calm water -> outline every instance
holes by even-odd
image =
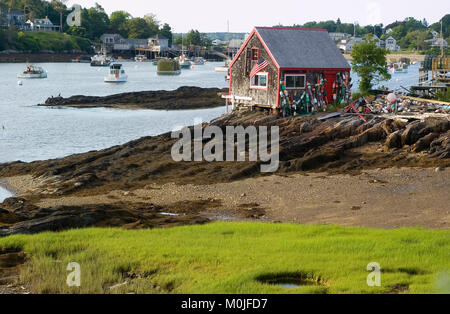
[[[186,70],[178,77],[157,77],[156,67],[149,63],[123,63],[130,80],[124,84],[107,84],[102,81],[109,69],[91,67],[87,64],[55,64],[39,64],[48,71],[48,79],[36,80],[23,80],[23,86],[17,86],[17,74],[24,69],[25,64],[0,64],[0,163],[17,160],[30,161],[62,157],[70,154],[105,148],[145,136],[160,134],[171,130],[177,126],[191,125],[196,117],[208,121],[224,113],[224,108],[188,111],[119,110],[99,108],[89,109],[56,109],[35,106],[51,96],[96,95],[100,96],[125,92],[151,90],[172,90],[182,86],[227,87],[223,73],[215,73],[214,68],[218,64],[208,64],[204,66],[198,66],[193,70]]]
[[[7,198],[12,196],[12,194],[8,191],[0,186],[0,203],[1,203]]]
[[[86,64],[50,64],[39,64],[48,71],[48,79],[38,80],[23,80],[23,86],[17,86],[17,74],[25,69],[25,64],[0,64],[0,162],[5,162],[18,160],[31,161],[62,157],[67,155],[105,148],[145,136],[160,134],[172,130],[175,126],[192,125],[196,117],[208,121],[224,113],[224,108],[188,111],[119,110],[99,108],[89,109],[55,109],[35,106],[51,96],[93,95],[102,96],[117,93],[150,90],[172,90],[182,86],[217,87],[227,87],[223,73],[214,73],[214,67],[223,63],[210,63],[204,66],[196,66],[194,70],[186,70],[178,77],[157,77],[156,67],[149,63],[123,63],[130,80],[126,84],[104,84],[103,79],[108,72],[107,68],[94,68]],[[393,89],[402,85],[406,87],[417,83],[418,65],[411,68],[409,74],[396,74],[391,81],[385,84]],[[357,77],[354,77],[356,87]]]

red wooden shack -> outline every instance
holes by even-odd
[[[287,93],[296,95],[298,91],[306,90],[308,83],[313,85],[322,78],[326,91],[326,99],[331,103],[333,99],[333,85],[338,78],[349,77],[351,68],[349,64],[328,34],[326,30],[280,27],[256,27],[251,33],[233,60],[230,66],[230,84],[229,95],[234,97],[251,99],[247,104],[273,108],[280,108],[280,86],[284,86]]]

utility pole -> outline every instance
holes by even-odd
[[[11,14],[12,0],[10,0],[8,10],[8,28],[10,28],[11,24]]]

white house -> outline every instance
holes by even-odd
[[[400,51],[400,47],[397,44],[397,43],[396,39],[391,36],[385,40],[385,46],[387,50],[392,51]]]
[[[449,47],[448,46],[448,42],[445,39],[441,38],[432,38],[434,39],[427,40],[425,41],[429,43],[432,48],[440,48],[441,46],[445,48]]]
[[[380,39],[377,35],[373,34],[373,35],[371,40],[376,42],[376,46],[379,48],[385,46],[385,42]]]
[[[56,32],[60,30],[60,26],[54,25],[48,17],[43,18],[45,19],[39,19],[29,20],[26,22],[27,26],[27,30],[28,29],[32,31],[41,31],[52,32]]]

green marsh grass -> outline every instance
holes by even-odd
[[[417,228],[383,230],[349,227],[251,223],[213,223],[207,225],[148,230],[96,229],[73,230],[60,233],[44,233],[30,236],[18,235],[0,239],[0,250],[15,248],[27,252],[29,259],[21,274],[21,281],[30,285],[35,293],[129,293],[241,293],[245,294],[310,293],[389,293],[394,285],[410,287],[404,293],[431,293],[448,292],[448,276],[450,268],[450,230],[425,230]],[[286,274],[297,274],[311,280],[320,280],[320,284],[312,284],[293,289],[285,289],[280,286],[256,280],[265,276],[286,276]],[[66,278],[69,273],[66,269],[68,262],[78,262],[81,266],[81,288],[69,288],[66,283]],[[368,287],[366,279],[369,274],[366,268],[370,262],[380,263],[382,270],[382,287]],[[127,282],[113,289],[109,287]]]

